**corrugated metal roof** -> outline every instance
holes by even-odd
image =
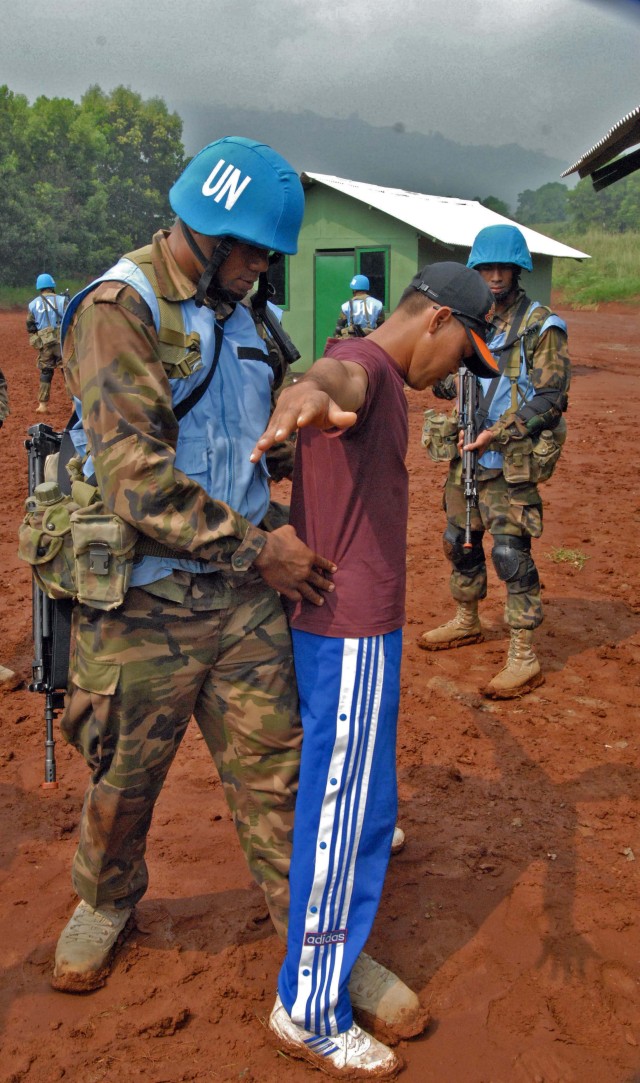
[[[604,138],[597,143],[572,166],[561,174],[565,176],[577,171],[581,177],[588,176],[596,169],[627,149],[640,142],[640,105],[626,115],[611,128]]]
[[[306,172],[302,174],[303,183],[316,182],[337,190],[413,227],[420,233],[444,244],[470,248],[478,231],[487,226],[506,223],[516,225],[522,232],[532,253],[562,258],[587,259],[588,255],[519,224],[485,207],[477,201],[430,195],[369,184],[329,175]]]

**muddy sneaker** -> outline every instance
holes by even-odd
[[[48,412],[48,406],[46,402],[40,402],[36,409],[36,413],[44,414]]]
[[[481,642],[484,638],[478,614],[478,602],[458,602],[455,616],[449,621],[438,627],[422,634],[417,641],[417,645],[424,650],[435,651],[455,648]]]
[[[276,1037],[278,1047],[296,1057],[304,1060],[330,1075],[352,1079],[362,1078],[379,1079],[392,1079],[404,1065],[393,1051],[354,1024],[349,1030],[334,1036],[315,1035],[294,1023],[285,1009],[278,995],[269,1020],[269,1028]]]
[[[375,1034],[391,1042],[423,1033],[430,1021],[429,1013],[422,1007],[416,994],[392,972],[363,952],[359,956],[352,970],[348,988],[353,1010],[359,1020]]]
[[[391,854],[394,855],[400,852],[404,848],[406,839],[404,831],[397,825],[394,830],[391,847]]]
[[[133,908],[118,909],[109,905],[94,909],[83,900],[79,904],[61,934],[56,948],[55,963],[51,984],[55,989],[71,992],[86,992],[104,985],[111,968],[111,962],[117,946],[133,928]]]
[[[509,650],[505,666],[481,691],[487,698],[500,699],[517,698],[528,693],[543,683],[544,679],[540,665],[532,646],[534,631],[527,629],[511,629]]]

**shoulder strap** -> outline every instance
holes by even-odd
[[[183,400],[174,407],[174,415],[179,422],[189,411],[193,409],[203,396],[208,388],[214,376],[218,363],[224,335],[223,327],[216,321],[214,330],[215,334],[215,345],[212,363],[205,379]]]
[[[51,303],[46,294],[41,294],[41,296],[46,308],[54,315],[54,323],[52,324],[49,316],[47,316],[49,326],[53,326],[55,327],[59,326],[60,320],[58,311],[55,305]]]
[[[152,246],[148,245],[126,254],[126,258],[138,266],[149,280],[158,302],[160,317],[160,325],[157,330],[158,340],[162,348],[161,353],[164,366],[169,378],[191,375],[200,360],[200,336],[196,332],[189,334],[185,333],[180,303],[169,302],[162,296],[151,256]]]

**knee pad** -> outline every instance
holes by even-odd
[[[539,586],[539,578],[537,570],[530,553],[531,545],[531,539],[527,537],[521,537],[506,535],[495,535],[492,553],[492,559],[495,570],[499,578],[507,584],[507,589],[512,593],[524,593]]]
[[[483,531],[471,531],[472,548],[468,549],[463,548],[464,536],[464,530],[449,522],[443,536],[443,547],[445,555],[457,571],[467,576],[471,577],[485,568],[485,557],[482,543]]]

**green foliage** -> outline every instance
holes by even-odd
[[[640,170],[600,191],[595,191],[590,178],[585,178],[579,182],[573,191],[569,192],[568,199],[569,219],[575,231],[580,232],[593,228],[614,232],[640,231]]]
[[[515,218],[524,225],[530,225],[534,223],[545,224],[565,221],[567,217],[567,202],[569,194],[569,190],[567,186],[559,182],[550,182],[535,190],[526,190],[519,194]]]
[[[90,87],[79,104],[67,99],[39,97],[31,106],[25,97],[0,86],[0,286],[16,286],[35,281],[37,274],[46,270],[58,281],[73,278],[84,282],[110,265],[122,252],[147,242],[155,230],[172,219],[166,193],[185,164],[181,120],[159,97],[144,102],[140,95],[122,86],[106,95],[98,86]]]
[[[600,229],[591,229],[584,233],[578,233],[566,227],[554,230],[553,237],[592,256],[583,262],[566,259],[555,259],[553,265],[553,288],[559,290],[563,300],[567,303],[583,306],[592,306],[605,301],[636,299],[640,296],[640,232],[608,233]]]
[[[495,212],[506,217],[511,217],[510,207],[502,200],[494,196],[490,195],[483,199],[475,197],[476,201],[482,203],[480,204]]]

